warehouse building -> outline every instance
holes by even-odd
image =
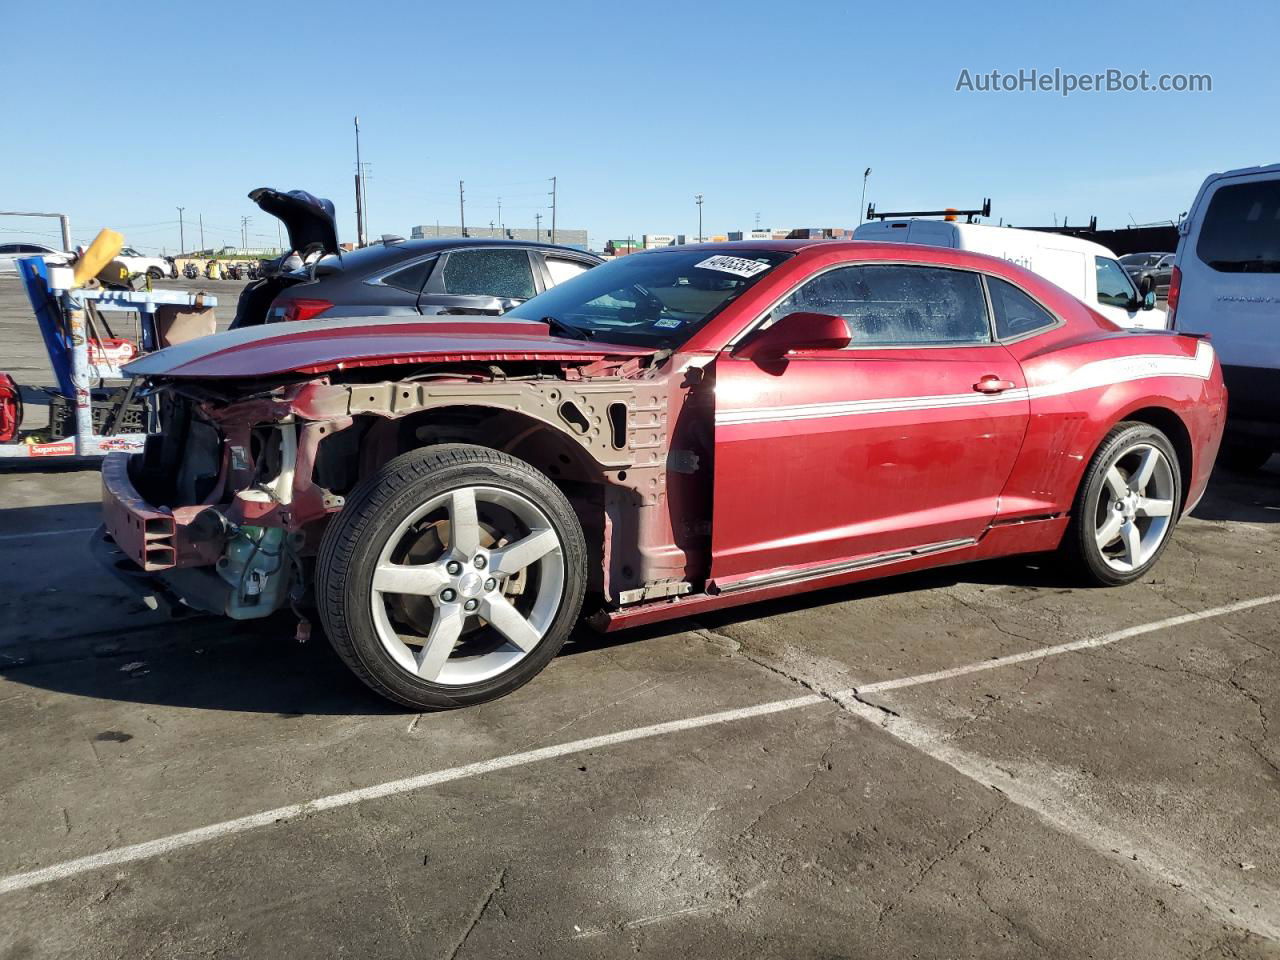
[[[552,243],[550,227],[544,227],[540,230],[508,227],[504,229],[496,227],[467,225],[465,233],[460,225],[452,225],[435,224],[412,226],[411,231],[411,239],[466,236],[472,238],[502,238],[520,241]],[[555,243],[586,251],[588,247],[588,232],[584,229],[574,229],[557,227]]]

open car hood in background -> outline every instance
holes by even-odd
[[[655,354],[655,349],[549,337],[547,325],[525,320],[461,318],[387,318],[322,319],[257,326],[202,337],[142,357],[125,367],[126,375],[182,379],[247,379],[296,374],[315,375],[346,368],[448,362],[556,361],[584,365],[603,359],[625,360]]]
[[[277,217],[284,225],[288,233],[291,249],[300,252],[306,249],[310,244],[319,243],[325,254],[338,253],[335,206],[331,200],[317,197],[305,191],[295,190],[286,192],[264,187],[251,191],[248,195],[263,211]]]

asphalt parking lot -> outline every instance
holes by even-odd
[[[299,645],[287,619],[248,625],[192,618],[174,623],[140,605],[95,566],[85,543],[97,520],[97,475],[90,469],[0,471],[0,957],[610,957],[627,954],[708,957],[1104,957],[1255,958],[1280,956],[1280,458],[1255,478],[1219,472],[1194,516],[1184,521],[1152,578],[1116,591],[1074,589],[1043,559],[966,566],[819,593],[612,637],[580,633],[541,676],[510,698],[466,711],[416,716],[391,709],[350,676],[320,637]]]

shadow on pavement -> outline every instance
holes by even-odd
[[[65,658],[16,664],[0,658],[0,674],[14,684],[96,699],[211,710],[269,714],[285,717],[308,715],[380,715],[405,712],[369,691],[340,660],[318,630],[305,645],[294,640],[294,617],[282,615],[252,624],[201,617],[175,621],[120,638],[96,637],[92,645]],[[163,631],[163,640],[151,635]]]
[[[1191,515],[1197,519],[1215,521],[1231,521],[1251,523],[1280,523],[1280,458],[1273,457],[1267,466],[1253,473],[1239,473],[1220,465],[1214,469],[1206,495]]]

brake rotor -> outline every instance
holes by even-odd
[[[451,542],[448,518],[421,524],[411,535],[416,535],[413,542],[397,562],[405,564],[432,563],[445,553],[445,544]],[[435,614],[435,607],[429,597],[409,594],[386,594],[385,598],[392,617],[408,626],[419,638],[428,635]],[[480,547],[489,551],[503,547],[509,542],[491,523],[480,520]],[[503,594],[510,597],[523,593],[528,573],[527,568],[505,580]],[[463,639],[484,628],[484,623],[477,617],[471,617],[462,631]],[[405,641],[412,645],[416,642],[413,637],[405,637]]]

